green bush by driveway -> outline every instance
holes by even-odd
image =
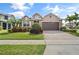
[[[62,31],[67,32],[71,34],[79,37],[79,30],[77,29],[66,29]]]
[[[79,33],[79,29],[77,29],[76,32]]]
[[[31,29],[30,32],[32,34],[42,34],[43,32],[42,28],[41,27],[38,23],[34,23],[36,24],[33,24]]]
[[[44,53],[45,45],[0,45],[0,55],[40,55]]]

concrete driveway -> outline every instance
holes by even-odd
[[[47,46],[46,47],[44,54],[47,55],[69,55],[76,54],[74,55],[79,54],[79,37],[74,36],[65,32],[59,31],[44,31],[45,37],[45,42]]]

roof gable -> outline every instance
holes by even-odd
[[[42,17],[39,13],[35,13],[32,17],[32,20],[41,20],[42,18]]]
[[[43,19],[43,22],[59,22],[60,20],[60,18],[52,13],[48,13],[50,14],[45,15]]]

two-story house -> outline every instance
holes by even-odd
[[[0,14],[0,27],[1,25],[3,29],[8,29],[12,28],[12,24],[8,23],[8,20],[10,20],[14,19],[14,16],[13,15],[5,14]]]
[[[40,24],[42,20],[42,16],[40,14],[36,13],[30,18],[28,16],[24,16],[22,19],[21,27],[22,26],[23,27],[27,27],[27,26],[31,27],[34,23],[40,23],[38,24],[42,25]]]

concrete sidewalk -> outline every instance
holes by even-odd
[[[45,44],[44,40],[0,40],[0,45],[8,45],[6,44],[11,45],[15,45],[20,44],[18,45],[22,44],[20,45],[25,44],[33,45],[31,44],[36,45],[41,44]]]
[[[46,51],[45,49],[44,55],[79,55],[79,45],[73,44],[75,45],[70,44],[72,45],[68,45],[62,44],[64,45],[60,44],[62,45],[56,44],[57,45],[52,44],[54,45],[47,45],[46,47]]]

